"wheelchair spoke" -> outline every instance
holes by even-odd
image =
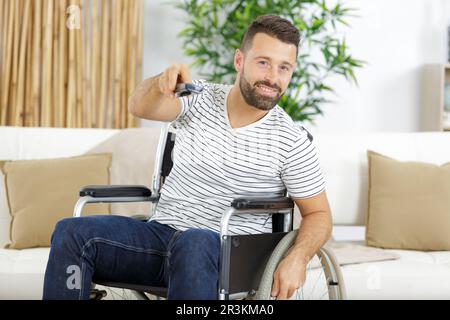
[[[102,288],[101,289],[106,291],[106,296],[102,299],[105,300],[135,300],[139,299],[133,291],[128,289],[109,287],[98,286],[98,288]]]
[[[318,272],[317,275],[316,281],[314,282],[314,286],[311,291],[311,296],[315,291],[316,287],[320,280],[321,272],[320,272]],[[322,267],[318,268],[324,272],[323,268]],[[321,263],[322,262],[321,258],[319,258],[319,262]]]
[[[295,292],[291,299],[304,300],[319,300],[328,298],[328,283],[326,277],[324,266],[322,264],[322,258],[318,256],[315,260],[310,262],[307,266],[306,277],[304,285]]]

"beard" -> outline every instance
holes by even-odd
[[[258,109],[266,111],[270,110],[275,107],[283,95],[280,87],[267,81],[262,80],[260,81],[256,81],[253,86],[246,80],[243,72],[240,79],[239,86],[243,97],[246,103]],[[273,97],[267,96],[262,95],[257,92],[257,85],[263,85],[278,91],[277,95]]]

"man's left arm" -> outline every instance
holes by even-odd
[[[274,280],[272,288],[272,295],[278,299],[287,299],[291,297],[295,291],[303,285],[305,281],[307,264],[320,248],[331,238],[332,228],[332,219],[331,212],[325,190],[318,194],[319,195],[304,199],[293,199],[300,210],[302,217],[297,238],[289,253],[279,264],[274,274]]]

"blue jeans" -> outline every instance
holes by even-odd
[[[202,229],[190,229],[183,232],[154,221],[144,222],[123,216],[103,215],[74,218],[67,218],[58,222],[52,235],[51,250],[45,274],[43,299],[89,299],[92,279],[98,280],[168,287],[168,299],[217,299],[218,294],[220,244],[220,237],[218,233]]]

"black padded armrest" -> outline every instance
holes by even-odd
[[[151,197],[151,190],[145,186],[139,185],[89,185],[91,186],[86,186],[81,189],[79,195],[82,197],[86,196],[90,196],[95,198],[106,197]]]
[[[271,198],[263,197],[259,198],[255,197],[256,198],[237,198],[232,201],[231,204],[232,207],[238,209],[289,209],[294,207],[294,202],[288,197]]]

